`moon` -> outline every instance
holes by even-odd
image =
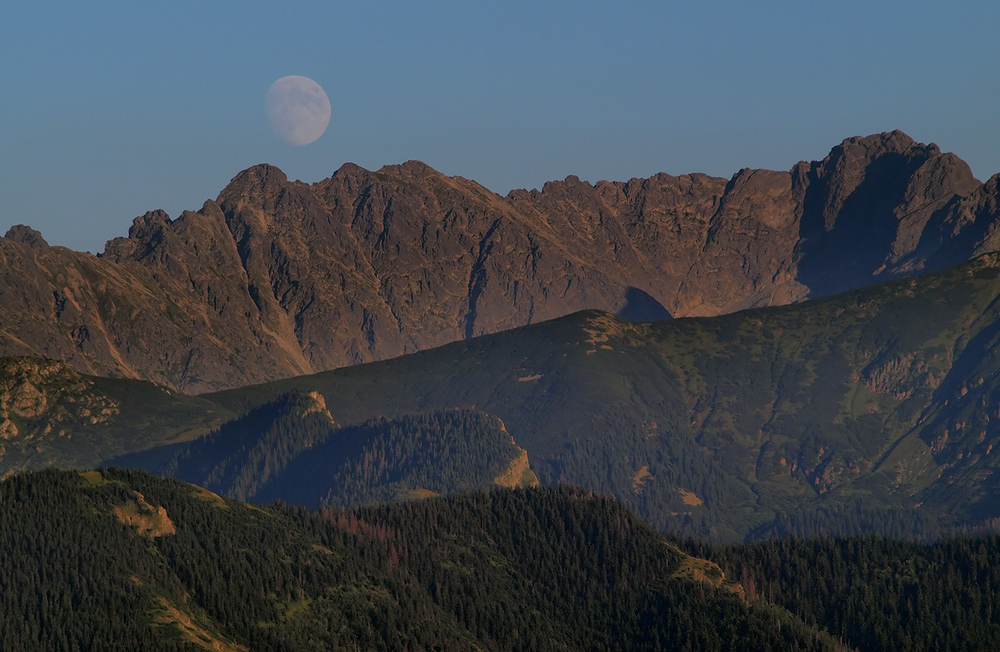
[[[267,93],[265,101],[266,110],[274,132],[282,140],[291,145],[300,146],[308,145],[318,139],[325,132],[331,117],[331,106],[328,96],[320,85],[307,77],[293,75],[280,78],[271,85]]]

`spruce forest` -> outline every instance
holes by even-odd
[[[873,536],[794,538],[728,546],[711,545],[664,536],[608,498],[576,489],[502,489],[358,508],[325,507],[318,511],[278,504],[260,508],[224,498],[198,487],[133,471],[84,472],[44,471],[12,477],[0,484],[0,540],[6,552],[0,575],[0,637],[6,649],[194,650],[474,649],[493,650],[849,650],[853,649],[990,650],[1000,645],[1000,615],[993,609],[1000,590],[1000,537],[949,537],[930,546]]]

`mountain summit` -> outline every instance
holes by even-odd
[[[788,172],[742,169],[729,180],[697,174],[591,184],[573,177],[501,196],[467,179],[446,176],[416,160],[371,172],[350,163],[315,185],[290,180],[274,166],[258,165],[239,173],[214,201],[174,219],[156,210],[135,219],[127,237],[111,239],[99,257],[48,245],[38,232],[16,225],[0,242],[4,283],[0,285],[0,354],[58,357],[82,372],[147,379],[189,392],[204,392],[385,358],[592,308],[615,312],[635,320],[715,315],[751,307],[791,303],[918,272],[938,269],[998,248],[998,175],[981,185],[961,159],[896,132],[846,139],[821,162],[799,163]]]

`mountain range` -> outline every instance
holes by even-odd
[[[129,650],[500,649],[994,650],[1000,643],[1000,536],[1000,252],[998,175],[981,184],[959,158],[895,132],[845,140],[822,161],[798,164],[788,172],[744,169],[728,180],[697,174],[590,184],[574,177],[502,196],[414,161],[370,172],[348,163],[327,180],[305,185],[264,164],[239,173],[214,201],[172,220],[160,210],[145,214],[98,256],[50,246],[29,226],[11,227],[0,247],[0,648]]]
[[[289,181],[279,169],[262,164],[240,172],[215,200],[173,219],[156,210],[135,219],[126,237],[112,239],[99,256],[48,246],[41,234],[26,226],[13,226],[0,241],[0,355],[55,358],[84,374],[145,380],[188,393],[214,391],[380,360],[591,309],[607,311],[635,321],[723,314],[749,308],[789,304],[912,274],[937,270],[998,248],[998,175],[980,184],[962,160],[896,132],[846,139],[821,161],[799,163],[787,172],[745,169],[726,179],[694,174],[591,184],[571,176],[533,191],[516,190],[503,197],[467,179],[446,176],[415,160],[371,172],[349,163],[317,184]]]

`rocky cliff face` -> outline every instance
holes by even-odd
[[[896,132],[843,141],[823,161],[797,164],[790,172],[743,169],[729,180],[697,174],[589,184],[573,177],[502,197],[467,179],[445,176],[416,161],[371,172],[350,164],[318,184],[290,182],[279,169],[262,164],[239,173],[216,200],[172,220],[160,210],[136,218],[126,238],[111,240],[100,258],[49,245],[28,227],[14,227],[0,243],[0,354],[57,357],[85,372],[149,379],[194,393],[380,359],[595,307],[640,319],[719,314],[749,307],[788,303],[955,263],[1000,246],[998,176],[981,185],[961,159]]]

